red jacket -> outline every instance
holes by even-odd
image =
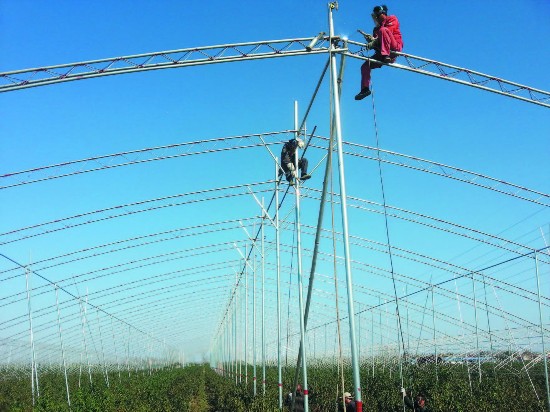
[[[373,31],[374,37],[378,37],[378,34],[380,27],[385,27],[389,29],[392,33],[393,37],[400,47],[399,46],[398,50],[402,50],[403,46],[403,42],[402,37],[399,26],[399,21],[395,15],[389,15],[391,16],[386,16],[379,26],[375,27]]]

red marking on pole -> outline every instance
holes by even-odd
[[[358,392],[361,392],[361,388],[359,386],[357,389]]]
[[[278,387],[282,387],[283,386],[282,383],[278,383]]]
[[[253,380],[256,381],[256,377],[253,377]]]
[[[303,392],[306,397],[308,395],[308,391],[306,388]]]
[[[363,410],[363,406],[362,401],[357,401],[355,402],[356,406],[356,412],[362,412]]]

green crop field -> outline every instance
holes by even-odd
[[[199,412],[214,411],[278,411],[277,368],[272,366],[266,369],[266,392],[264,397],[261,385],[257,385],[257,397],[253,396],[252,366],[248,368],[248,384],[245,383],[245,368],[241,368],[241,374],[237,376],[237,384],[234,376],[223,376],[205,364],[183,367],[169,367],[152,372],[146,371],[115,373],[109,373],[109,387],[104,374],[95,373],[90,377],[85,372],[81,375],[75,371],[69,376],[70,408],[68,404],[63,374],[46,371],[40,374],[40,394],[33,409],[29,378],[20,370],[10,370],[10,378],[3,378],[0,387],[0,411],[71,411],[75,412],[102,411],[183,411]],[[478,371],[469,374],[468,365],[437,365],[410,366],[405,368],[405,384],[415,393],[422,392],[427,396],[431,410],[440,412],[457,411],[544,411],[544,376],[541,368],[530,371],[529,378],[524,375],[495,369],[493,364],[484,364],[480,383]],[[386,412],[403,410],[399,389],[401,385],[399,374],[390,368],[377,365],[363,364],[361,369],[364,410]],[[336,411],[340,379],[336,365],[318,364],[308,368],[310,387],[310,411]],[[290,368],[284,368],[284,395],[288,394],[294,370]],[[344,371],[346,390],[351,390],[351,368]]]

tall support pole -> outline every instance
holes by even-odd
[[[302,385],[304,397],[304,411],[309,412],[309,406],[308,386],[307,377],[307,362],[306,339],[306,334],[304,322],[303,282],[301,246],[300,208],[300,181],[297,177],[294,179],[295,197],[296,231],[297,246],[297,266],[298,286],[299,308],[300,332],[302,355],[303,384]],[[298,104],[296,100],[294,105],[295,111],[295,122],[296,138],[298,135]],[[297,174],[298,172],[298,156],[296,152],[295,161],[295,168]],[[294,395],[296,388],[293,388]]]
[[[110,387],[110,385],[108,373],[105,356],[104,347],[102,337],[101,326],[99,316],[99,308],[97,308],[96,313],[97,320],[100,339],[100,343],[101,347],[103,364],[104,371],[106,382],[107,387]]]
[[[359,364],[361,361],[362,348],[361,341],[361,331],[362,333],[361,316],[362,310],[361,305],[362,304],[358,303],[358,338],[359,336],[358,343],[358,354]]]
[[[238,358],[239,360],[239,384],[242,384],[242,376],[243,378],[242,369],[242,358],[243,360],[242,351],[242,342],[243,344],[242,335],[242,318],[243,320],[242,313],[242,299],[240,295],[241,294],[242,284],[238,284],[236,293],[237,311],[237,316],[238,320],[237,325],[237,335],[240,339],[240,346],[238,346],[239,354]],[[238,334],[241,333],[241,335]],[[240,324],[240,329],[239,327]]]
[[[362,403],[359,365],[356,347],[355,320],[355,315],[353,295],[353,285],[351,269],[351,258],[350,254],[347,209],[347,200],[344,165],[343,152],[340,111],[340,100],[337,92],[338,88],[338,80],[336,68],[336,58],[335,47],[331,40],[330,48],[331,68],[331,80],[333,84],[333,91],[334,111],[336,127],[336,134],[338,158],[341,208],[346,277],[350,336],[352,362],[352,368],[356,407],[358,412],[362,412]],[[329,35],[332,40],[334,33],[333,18],[332,14],[335,7],[335,3],[329,3]]]
[[[262,319],[261,323],[262,331],[262,393],[265,397],[266,389],[266,370],[265,347],[265,258],[264,235],[264,223],[265,217],[264,210],[264,200],[262,197],[262,206],[261,235],[261,253],[262,265],[261,269],[262,277],[262,302],[261,313]]]
[[[276,256],[277,307],[277,356],[278,378],[279,408],[281,411],[283,407],[283,400],[282,395],[283,391],[282,378],[281,355],[281,298],[280,275],[280,239],[279,216],[279,182],[278,175],[279,171],[278,160],[276,157],[275,168],[275,214]]]
[[[86,355],[87,362],[88,366],[89,369],[90,367],[87,346],[85,328],[85,321],[84,310],[82,300],[79,295],[79,305],[81,320],[81,326],[83,341],[83,348]],[[79,373],[79,388],[81,384],[82,366],[82,351],[81,353],[81,359]],[[90,385],[92,385],[91,377],[91,373],[89,374],[90,380]]]
[[[475,281],[474,274],[472,272],[472,286],[473,290],[474,310],[475,323],[476,345],[476,349],[477,353],[479,382],[481,383],[482,376],[481,365],[481,355],[479,343],[478,320],[477,302]]]
[[[31,357],[31,387],[33,407],[35,404],[35,396],[39,397],[38,377],[37,375],[36,358],[34,341],[33,328],[32,315],[31,302],[29,278],[30,276],[30,272],[27,267],[25,270],[26,278],[26,291],[28,307],[29,327],[30,335]]]
[[[248,274],[247,253],[247,247],[245,244],[245,252],[244,257],[245,261],[244,265],[245,277],[245,383],[248,388],[248,355],[249,351],[248,344]]]
[[[120,364],[118,356],[116,340],[115,339],[115,333],[113,323],[113,319],[114,318],[110,317],[111,329],[113,337],[113,345],[115,354],[115,358],[117,365],[117,370],[119,379],[119,383],[121,383],[121,379]]]
[[[307,327],[310,303],[312,299],[317,259],[325,207],[327,190],[332,169],[332,151],[334,140],[331,135],[329,142],[328,154],[323,183],[323,187],[321,196],[319,213],[318,217],[313,254],[308,287],[308,292],[306,300],[304,318],[304,326],[307,332]],[[296,387],[300,370],[302,354],[302,343],[300,343],[300,348],[298,354],[297,366],[296,368],[293,387]],[[345,56],[342,56],[340,71],[339,83],[340,85],[343,78],[343,73],[345,58]],[[319,81],[319,86],[321,81],[324,77],[329,66],[330,60],[329,58]],[[341,93],[341,87],[338,92]],[[334,124],[334,119],[331,120]]]
[[[131,327],[132,326],[128,325],[128,338],[126,352],[127,357],[126,359],[127,367],[128,377],[129,379],[131,375],[130,366],[130,347],[131,331]]]
[[[234,350],[234,360],[235,380],[235,384],[238,385],[238,377],[239,373],[238,370],[237,347],[237,298],[236,296],[233,306],[233,323],[232,334]],[[238,280],[236,276],[235,291],[235,297],[237,294],[237,289],[236,291],[237,285]]]
[[[252,301],[253,311],[253,390],[254,398],[257,394],[257,373],[256,366],[257,362],[256,355],[256,249],[254,244],[251,246],[254,248],[253,259],[253,297]],[[255,234],[255,227],[254,232]]]
[[[489,337],[490,348],[491,356],[493,355],[493,347],[492,334],[490,322],[489,312],[487,300],[487,294],[486,285],[487,283],[485,279],[485,275],[484,277],[483,275],[484,299],[485,297],[485,308],[487,321],[487,325]]]
[[[374,309],[371,308],[371,345],[372,365],[372,376],[374,379],[375,373],[375,369],[374,350]]]
[[[435,310],[434,289],[434,288],[433,284],[431,289],[432,311],[432,315],[433,337],[434,350],[435,358],[435,367],[436,383],[438,383],[438,351],[436,337],[436,329]]]
[[[68,382],[67,367],[64,346],[62,336],[62,331],[60,319],[59,299],[58,296],[58,288],[57,284],[54,285],[55,291],[56,303],[57,311],[57,315],[58,331],[60,340],[62,356],[65,382],[67,395],[67,401],[70,410],[71,405],[70,398],[70,394]]]
[[[550,389],[548,372],[547,357],[545,346],[545,342],[543,322],[543,316],[541,300],[540,283],[540,279],[538,261],[538,256],[535,252],[535,263],[537,283],[538,304],[539,308],[539,315],[541,336],[541,340],[543,360],[547,398],[547,404],[549,412],[550,410]]]
[[[88,287],[86,290],[86,296],[85,303],[83,311],[83,328],[89,325],[88,324],[87,314],[88,294]],[[85,347],[86,349],[86,354],[88,369],[88,373],[91,387],[93,386],[92,377],[91,367],[91,363],[89,358],[89,354],[87,348],[87,343]],[[84,338],[85,337],[85,333],[84,329],[83,330],[84,334]]]

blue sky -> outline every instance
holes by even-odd
[[[297,99],[303,114],[327,58],[320,55],[156,71],[107,77],[0,94],[0,174],[100,155],[218,137],[284,130],[293,128],[293,102]],[[229,2],[131,1],[0,1],[0,72],[189,47],[313,36],[328,29],[326,1]],[[550,115],[547,108],[401,70],[385,68],[374,72],[375,107],[381,148],[470,170],[549,194]],[[463,67],[544,90],[550,90],[550,50],[544,42],[550,37],[550,2],[543,0],[473,2],[391,2],[388,9],[399,17],[407,53]],[[271,180],[274,168],[266,150],[189,157],[115,169],[2,190],[0,232],[5,233],[15,229],[114,206],[210,188]],[[543,207],[418,172],[384,166],[386,198],[390,205],[428,215],[539,248],[545,246],[539,228],[548,236],[550,214]],[[138,214],[0,246],[0,252],[23,264],[102,244],[191,225],[254,216],[259,209],[251,197],[241,197],[225,202],[216,201]],[[398,221],[389,222],[393,244],[475,269],[508,257],[474,243]],[[343,140],[375,146],[372,100],[353,101],[359,89],[359,60],[347,59],[342,98]],[[346,164],[348,195],[378,202],[382,201],[376,163],[350,158]],[[370,11],[375,3],[342,1],[334,16],[336,32],[359,42],[358,28],[371,31]],[[111,255],[40,272],[52,280],[166,251],[164,247],[151,247],[143,252]],[[353,209],[350,213],[350,232],[381,242],[386,241],[382,217]],[[328,83],[326,79],[308,122],[308,131],[318,125],[317,133],[328,137],[329,119]],[[388,268],[386,255],[354,250],[351,257]],[[396,270],[420,278],[430,278],[427,269],[396,260]],[[318,210],[318,201],[304,200],[303,222],[314,225]],[[195,243],[205,244],[246,238],[241,230],[233,235],[212,235]],[[358,275],[358,284],[388,291],[391,284]],[[91,290],[148,275],[135,273],[125,278],[88,284]],[[220,292],[204,302],[220,310],[228,294]],[[321,150],[307,152],[312,166],[321,160]],[[197,353],[206,351],[207,339],[190,344]],[[309,185],[320,189],[324,164]],[[7,295],[24,286],[20,279],[7,288]],[[206,318],[207,323],[217,323],[219,311]],[[172,317],[188,310],[185,306],[173,310]],[[239,259],[237,252],[229,251],[226,259]],[[307,247],[312,248],[312,236],[304,236]],[[371,303],[369,296],[357,297],[366,305]],[[527,317],[535,321],[536,312],[530,308]],[[192,241],[169,248],[188,248]],[[532,273],[520,281],[533,281]],[[330,273],[328,262],[321,270]],[[197,265],[211,258],[198,258]],[[450,274],[435,274],[443,280]],[[187,319],[191,328],[199,324]],[[12,267],[3,261],[0,268]],[[291,230],[285,237],[291,243]]]

